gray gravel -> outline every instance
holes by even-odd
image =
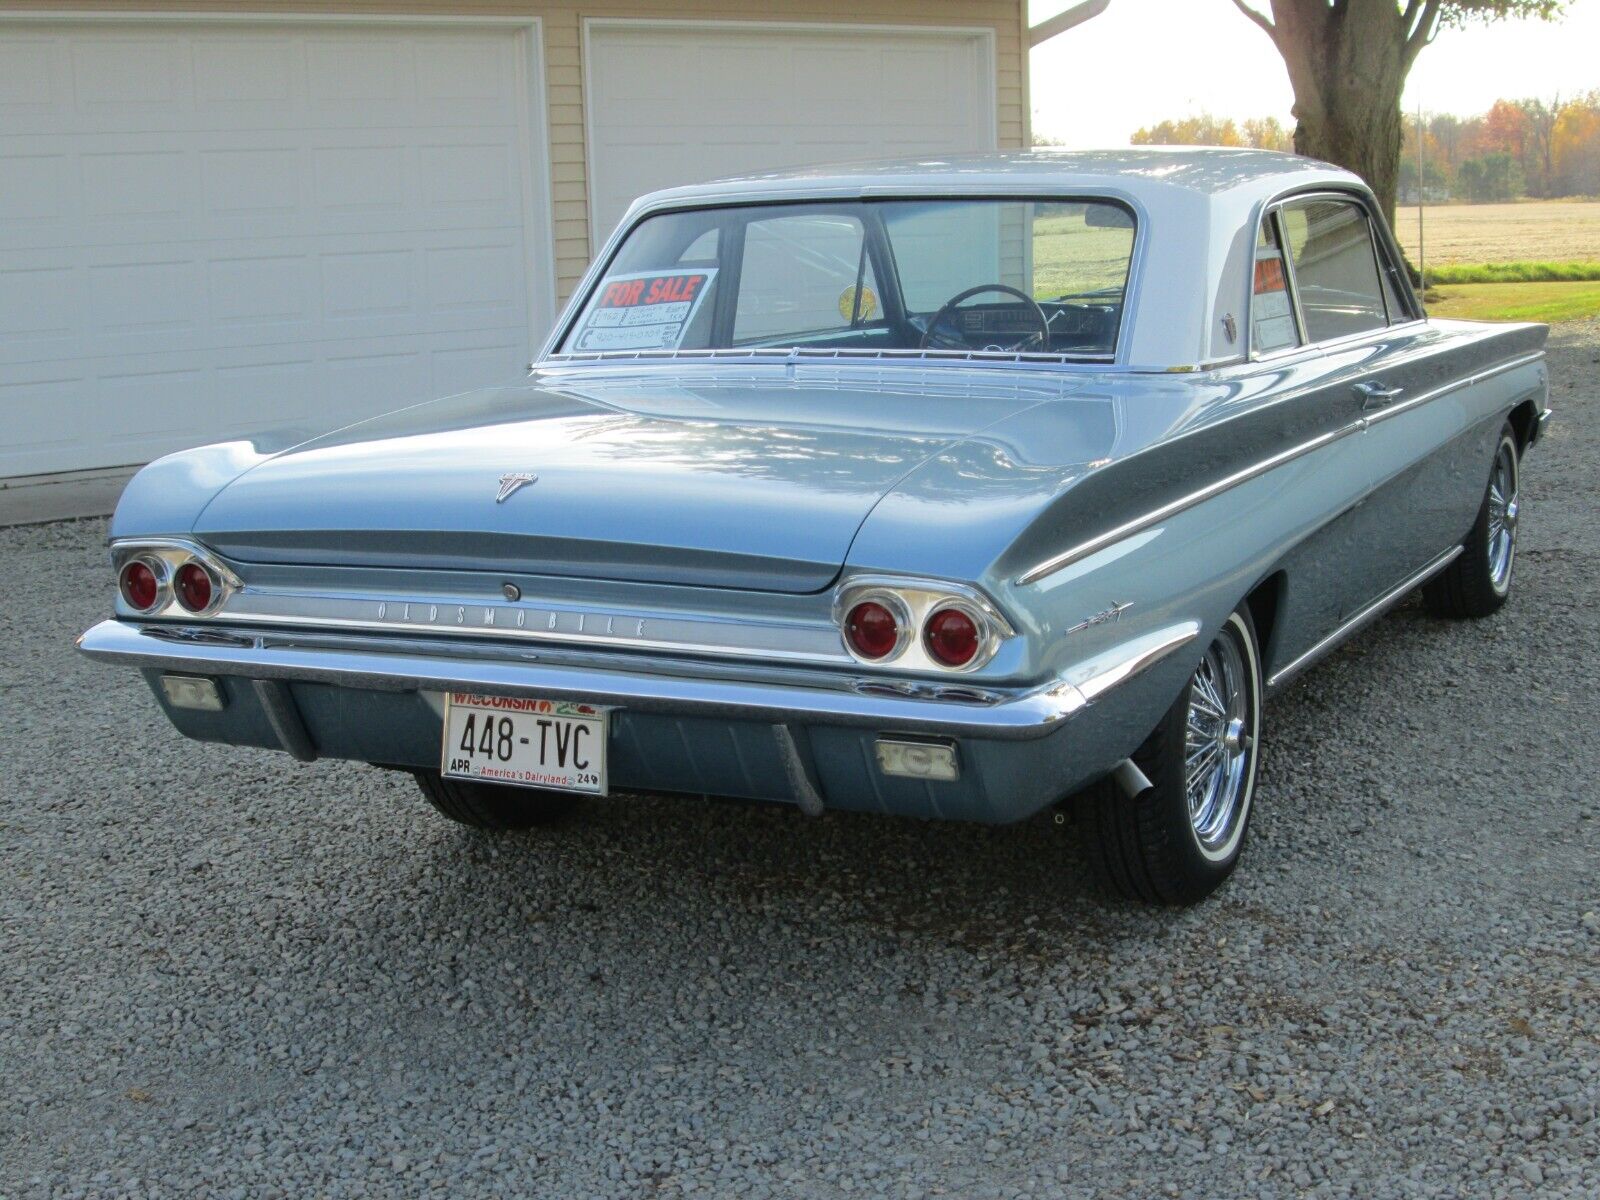
[[[1245,868],[1215,899],[1189,912],[1154,912],[1101,900],[1087,888],[1072,839],[1045,820],[998,830],[652,799],[594,803],[568,828],[495,841],[435,819],[402,776],[183,742],[132,677],[81,662],[70,643],[108,604],[99,521],[1,531],[0,676],[5,804],[0,810],[0,1197],[168,1195],[735,1196],[1600,1196],[1600,798],[1592,753],[1600,737],[1600,324],[1561,332],[1551,357],[1560,420],[1524,476],[1530,502],[1514,603],[1482,625],[1447,625],[1408,606],[1317,670],[1272,707],[1259,806]]]

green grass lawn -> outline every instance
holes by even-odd
[[[1579,282],[1495,283],[1439,286],[1431,291],[1427,307],[1430,316],[1479,320],[1532,321],[1552,323],[1600,316],[1600,281]]]
[[[1571,261],[1555,262],[1520,261],[1516,262],[1473,264],[1452,264],[1428,267],[1426,272],[1430,285],[1460,284],[1600,281],[1600,261]]]

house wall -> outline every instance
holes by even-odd
[[[557,290],[563,299],[575,285],[590,257],[590,240],[583,90],[582,19],[600,17],[693,20],[812,22],[836,24],[918,25],[993,29],[996,66],[997,144],[1002,148],[1023,147],[1029,139],[1026,0],[797,0],[791,3],[753,3],[749,0],[559,0],[385,0],[380,4],[359,0],[204,0],[194,3],[108,3],[103,0],[33,0],[27,3],[0,3],[0,13],[124,12],[278,14],[538,16],[543,24],[551,166],[550,177]]]

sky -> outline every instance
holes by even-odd
[[[1123,145],[1136,128],[1202,111],[1234,118],[1275,115],[1290,129],[1292,95],[1280,57],[1264,33],[1237,11],[1231,0],[1112,0],[1106,13],[1032,50],[1030,67],[1034,130],[1076,148]],[[1422,51],[1408,79],[1405,108],[1470,115],[1484,112],[1497,98],[1544,97],[1600,88],[1600,0],[1569,0],[1567,16],[1559,23],[1509,22],[1442,30],[1434,43]],[[1030,20],[1035,24],[1071,6],[1076,0],[1030,0]]]

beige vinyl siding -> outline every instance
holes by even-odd
[[[565,299],[588,263],[590,245],[583,98],[582,21],[586,18],[630,18],[843,24],[942,26],[994,30],[997,92],[997,144],[1002,148],[1024,147],[1028,141],[1026,0],[802,0],[796,3],[754,3],[749,0],[547,0],[462,0],[453,3],[401,0],[376,3],[365,0],[203,0],[187,4],[147,0],[134,6],[89,0],[28,0],[22,3],[0,3],[0,11],[17,10],[34,13],[88,11],[188,12],[256,14],[437,15],[541,18],[543,32],[549,129],[552,224],[558,294]]]

